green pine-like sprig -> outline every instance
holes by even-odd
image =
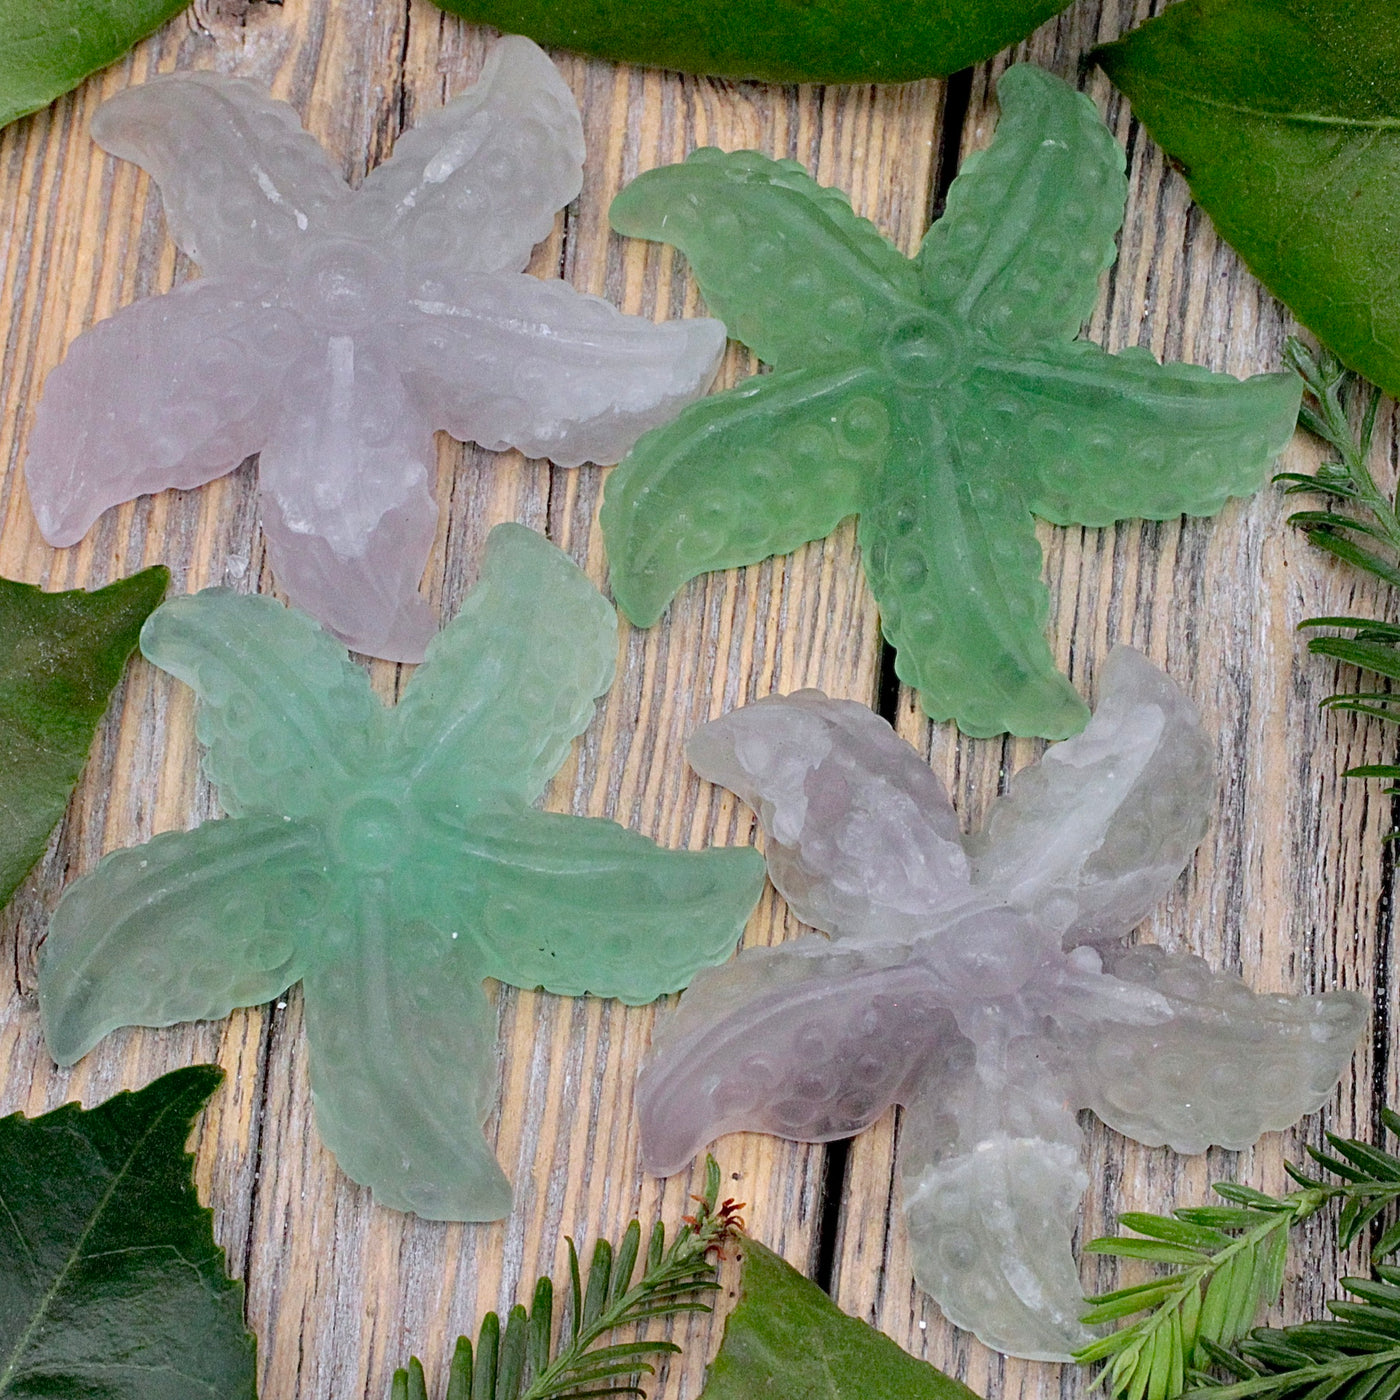
[[[1400,1394],[1400,1271],[1378,1266],[1376,1281],[1347,1279],[1343,1285],[1362,1302],[1336,1301],[1327,1306],[1340,1321],[1308,1323],[1285,1329],[1253,1329],[1259,1314],[1280,1298],[1290,1229],[1335,1200],[1343,1203],[1338,1221],[1339,1248],[1345,1250],[1400,1198],[1400,1157],[1365,1143],[1328,1134],[1329,1151],[1308,1150],[1326,1176],[1288,1167],[1298,1189],[1278,1198],[1235,1183],[1217,1183],[1213,1189],[1228,1204],[1176,1209],[1170,1217],[1126,1213],[1119,1222],[1134,1235],[1094,1239],[1085,1252],[1148,1261],[1170,1270],[1145,1282],[1089,1298],[1088,1325],[1133,1320],[1082,1348],[1075,1356],[1081,1364],[1106,1363],[1101,1377],[1112,1400],[1162,1400],[1209,1390],[1212,1400],[1261,1395],[1278,1400],[1393,1400]],[[1395,1221],[1376,1240],[1371,1257],[1377,1265],[1400,1248],[1400,1221]],[[1400,1137],[1400,1115],[1386,1109],[1381,1116],[1389,1132]],[[1375,1380],[1375,1391],[1360,1384],[1364,1374]],[[1223,1369],[1230,1380],[1223,1382],[1211,1372]]]
[[[1321,465],[1316,474],[1280,473],[1274,480],[1286,483],[1288,494],[1313,493],[1328,499],[1328,509],[1299,511],[1289,517],[1289,523],[1302,528],[1313,545],[1393,586],[1400,586],[1400,495],[1393,497],[1378,487],[1368,465],[1381,393],[1344,368],[1339,359],[1324,349],[1315,354],[1297,340],[1289,338],[1285,358],[1304,380],[1305,396],[1298,424],[1328,444],[1338,456]],[[1328,616],[1304,620],[1300,629],[1338,629],[1309,639],[1308,650],[1358,667],[1392,682],[1400,679],[1400,626],[1379,618]],[[1400,724],[1400,694],[1388,688],[1334,694],[1323,701],[1325,708],[1362,714]],[[1400,784],[1400,763],[1354,765],[1344,776],[1387,779]],[[1387,795],[1400,795],[1400,786],[1391,786]]]
[[[1213,1379],[1193,1391],[1214,1400],[1391,1400],[1400,1390],[1400,1269],[1378,1265],[1372,1279],[1348,1278],[1341,1281],[1352,1299],[1327,1303],[1334,1320],[1310,1322],[1283,1328],[1256,1328],[1231,1353],[1212,1348],[1212,1362],[1231,1377],[1226,1382]]]
[[[633,1281],[641,1253],[642,1227],[633,1219],[616,1246],[604,1239],[596,1242],[585,1280],[573,1240],[568,1241],[569,1267],[567,1321],[557,1338],[553,1328],[554,1286],[548,1275],[536,1281],[531,1306],[515,1305],[503,1325],[495,1312],[486,1314],[475,1342],[460,1336],[449,1368],[446,1400],[583,1400],[587,1397],[642,1396],[638,1376],[655,1372],[648,1359],[681,1351],[675,1343],[662,1339],[642,1339],[599,1345],[612,1332],[671,1315],[711,1311],[704,1298],[719,1287],[710,1254],[742,1231],[741,1203],[719,1200],[720,1171],[713,1157],[708,1157],[704,1192],[668,1248],[664,1224],[657,1222],[650,1233],[640,1277]],[[417,1357],[394,1375],[390,1400],[427,1400],[426,1374]]]

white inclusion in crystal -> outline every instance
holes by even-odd
[[[570,90],[543,52],[526,38],[505,37],[492,49],[479,83],[399,137],[394,153],[353,193],[290,108],[247,81],[197,71],[160,78],[112,97],[94,117],[93,136],[107,151],[145,167],[160,188],[172,238],[202,267],[203,279],[133,305],[79,337],[46,383],[30,442],[26,474],[39,525],[53,545],[75,544],[105,509],[145,492],[202,486],[259,451],[262,518],[272,570],[291,599],[360,652],[417,662],[436,623],[418,588],[436,532],[434,429],[496,449],[512,447],[563,466],[618,461],[642,432],[667,420],[709,386],[726,341],[722,324],[709,318],[654,324],[556,281],[523,274],[533,246],[553,230],[556,212],[580,193],[584,152],[581,122]]]
[[[1019,773],[980,834],[964,838],[943,787],[919,754],[867,708],[810,691],[758,701],[701,728],[689,742],[690,761],[703,776],[731,788],[761,815],[770,877],[800,918],[829,934],[746,951],[725,967],[701,973],[658,1033],[638,1085],[643,1159],[652,1172],[673,1173],[714,1137],[745,1128],[813,1142],[859,1133],[895,1103],[904,1105],[900,1148],[904,1203],[916,1276],[952,1320],[1004,1352],[1061,1360],[1083,1341],[1081,1289],[1070,1240],[1087,1179],[1075,1111],[1085,1108],[1142,1143],[1196,1153],[1213,1144],[1238,1150],[1320,1106],[1332,1091],[1366,1022],[1366,1000],[1346,991],[1317,996],[1254,995],[1233,973],[1212,972],[1200,958],[1119,943],[1172,887],[1204,834],[1217,789],[1213,748],[1190,701],[1139,653],[1117,647],[1104,665],[1101,702],[1088,728]]]

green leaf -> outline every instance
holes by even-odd
[[[468,19],[530,37],[543,44],[613,59],[685,71],[780,82],[897,82],[955,72],[1011,45],[1066,6],[1067,0],[819,0],[435,0],[442,8]]]
[[[818,1287],[761,1244],[745,1240],[740,1302],[728,1318],[720,1351],[710,1367],[701,1400],[860,1400],[973,1400],[973,1391],[910,1354],[865,1322],[847,1315]]]
[[[1287,1201],[1270,1196],[1258,1190],[1239,1183],[1229,1182],[1216,1182],[1213,1187],[1214,1191],[1223,1198],[1236,1204],[1253,1206],[1266,1211],[1287,1211],[1291,1208]]]
[[[1313,510],[1296,512],[1288,517],[1286,524],[1307,529],[1325,528],[1331,530],[1338,529],[1355,531],[1386,542],[1387,537],[1383,529],[1373,524],[1333,512]]]
[[[211,1212],[197,1203],[192,1158],[184,1149],[196,1116],[223,1079],[222,1070],[204,1064],[170,1073],[137,1093],[122,1092],[91,1111],[72,1103],[32,1120],[18,1114],[0,1120],[0,1397],[111,1400],[252,1400],[255,1394],[255,1344],[242,1319],[243,1286],[224,1275],[224,1252],[213,1239]]]
[[[1364,549],[1349,540],[1326,529],[1314,527],[1306,531],[1310,543],[1344,561],[1373,574],[1394,586],[1400,586],[1400,570],[1372,551]]]
[[[1400,278],[1396,274],[1395,210],[1400,207],[1400,37],[1393,0],[1181,0],[1125,38],[1092,54],[1132,102],[1135,113],[1166,152],[1183,166],[1195,198],[1256,274],[1339,357],[1392,395],[1400,394]]]
[[[1107,1302],[1100,1302],[1090,1308],[1080,1317],[1080,1321],[1089,1326],[1095,1326],[1108,1321],[1118,1320],[1155,1307],[1167,1300],[1177,1287],[1174,1281],[1157,1282],[1141,1291],[1135,1289],[1127,1296],[1114,1298]]]
[[[0,0],[0,126],[39,109],[79,84],[88,75],[116,61],[134,45],[185,8],[189,0]]]
[[[1259,1224],[1261,1217],[1257,1211],[1241,1207],[1207,1207],[1180,1208],[1176,1213],[1182,1219],[1224,1230],[1249,1229]]]
[[[1400,625],[1388,623],[1377,619],[1349,616],[1324,616],[1304,620],[1297,625],[1299,629],[1324,626],[1343,627],[1358,629],[1358,635],[1365,633],[1374,633],[1374,639],[1388,638],[1400,642]]]
[[[1400,1247],[1400,1220],[1397,1220],[1386,1229],[1372,1248],[1371,1257],[1373,1261],[1378,1261],[1389,1256]]]
[[[44,850],[50,834],[62,815],[87,757],[98,724],[137,640],[142,623],[163,597],[169,581],[168,569],[157,566],[98,590],[45,593],[36,587],[0,578],[0,906],[4,905]],[[0,35],[5,32],[5,0],[0,0]],[[0,62],[5,41],[0,38]]]
[[[1205,1265],[1209,1258],[1197,1250],[1145,1239],[1102,1237],[1089,1242],[1083,1248],[1083,1253],[1104,1254],[1118,1257],[1138,1259],[1165,1264],[1189,1266]]]
[[[1217,1229],[1204,1227],[1186,1218],[1170,1218],[1135,1212],[1127,1212],[1118,1217],[1120,1225],[1139,1234],[1196,1250],[1213,1250],[1229,1244],[1230,1237]]]
[[[1365,643],[1343,638],[1327,636],[1310,639],[1307,650],[1312,654],[1324,655],[1393,679],[1400,679],[1400,650],[1391,644]]]

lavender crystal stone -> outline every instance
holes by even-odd
[[[437,623],[417,589],[437,530],[433,430],[569,465],[618,461],[641,432],[667,420],[709,385],[726,340],[718,320],[651,324],[560,282],[523,274],[530,252],[581,188],[584,147],[578,108],[558,71],[531,41],[509,36],[494,46],[479,83],[399,137],[394,153],[353,193],[291,109],[248,82],[195,71],[164,77],[117,95],[97,112],[92,135],[104,149],[143,166],[160,188],[172,237],[205,273],[202,279],[128,307],[78,338],[47,381],[30,440],[26,479],[42,533],[55,546],[75,544],[105,509],[145,492],[202,486],[259,451],[262,518],[273,575],[291,598],[359,652],[417,662]]]
[[[963,838],[944,788],[918,753],[866,707],[807,691],[757,702],[701,728],[688,752],[700,774],[734,790],[760,814],[770,877],[800,918],[827,933],[744,953],[724,967],[701,973],[657,1035],[637,1088],[644,1164],[659,1175],[676,1171],[713,1137],[742,1128],[820,1142],[859,1133],[895,1102],[904,1106],[900,1167],[916,1277],[953,1321],[1004,1352],[1061,1360],[1084,1341],[1082,1291],[1070,1241],[1087,1180],[1075,1111],[1086,1108],[1142,1143],[1194,1154],[1213,1144],[1238,1149],[1318,1108],[1334,1087],[1365,1024],[1368,1003],[1350,992],[1305,996],[1259,995],[1190,954],[1116,946],[1176,881],[1202,837],[1216,796],[1213,748],[1186,696],[1139,653],[1117,647],[1105,663],[1100,706],[1086,729],[1019,773],[980,835]]]

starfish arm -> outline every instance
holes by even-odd
[[[866,1128],[924,1077],[960,1064],[970,1050],[949,1012],[939,1004],[928,969],[911,963],[907,945],[838,945],[811,934],[772,948],[748,949],[730,964],[698,975],[674,1012],[659,1024],[636,1088],[643,1166],[653,1174],[668,1175],[681,1169],[708,1141],[731,1131],[762,1131],[799,1141],[826,1141],[851,1135]]]
[[[304,984],[313,1102],[319,1135],[350,1178],[372,1189],[378,1204],[432,1219],[474,1221],[499,1219],[510,1212],[511,1188],[481,1129],[494,1099],[496,1016],[481,987],[482,972],[463,941],[421,924],[397,920],[383,891],[365,887],[355,917],[330,935],[338,941],[333,953],[306,970]]]
[[[1186,364],[1161,365],[1144,349],[1112,355],[1087,341],[1065,346],[1041,346],[1017,360],[985,359],[970,376],[973,399],[987,405],[982,425],[1016,469],[1033,512],[1055,523],[1104,526],[1125,518],[1170,519],[1182,514],[1209,515],[1219,511],[1228,497],[1257,491],[1295,428],[1302,383],[1293,373],[1256,375],[1244,381]]]
[[[915,266],[869,222],[855,215],[845,192],[820,185],[795,161],[776,161],[753,150],[729,153],[707,148],[693,152],[686,161],[641,174],[615,197],[609,214],[618,233],[675,244],[689,259],[709,308],[725,322],[731,334],[777,368],[852,358],[879,342],[890,325],[920,312]]]
[[[539,797],[592,717],[596,701],[612,683],[617,655],[617,622],[613,609],[570,558],[532,529],[507,522],[489,533],[478,580],[452,626],[435,637],[392,714],[394,759],[408,789],[439,808],[468,811],[504,797],[526,805]]]
[[[923,709],[935,720],[953,719],[969,736],[986,737],[1003,732],[1061,738],[1084,727],[1089,710],[1056,666],[1043,632],[1048,612],[1048,592],[1041,579],[1041,554],[1026,501],[1013,482],[994,473],[984,437],[926,405],[923,425],[899,429],[883,470],[865,484],[859,528],[866,577],[880,607],[883,634],[897,649],[895,668],[899,678],[918,690]]]
[[[527,810],[483,812],[460,831],[461,857],[438,883],[436,924],[458,930],[478,944],[485,974],[523,988],[541,987],[558,995],[615,997],[630,1004],[645,1004],[687,985],[697,970],[730,957],[762,892],[763,860],[750,848],[680,851],[664,849],[611,821]]]
[[[707,571],[745,566],[826,535],[860,506],[862,479],[876,470],[889,446],[889,414],[882,399],[883,381],[877,372],[858,367],[823,371],[793,370],[750,378],[738,387],[696,402],[671,423],[645,435],[607,481],[600,519],[609,557],[611,585],[619,607],[639,627],[653,624],[683,583]]]
[[[1146,989],[1166,1001],[1168,1015],[1139,1025],[1090,1021],[1061,1027],[1059,1035],[1077,1087],[1074,1104],[1092,1109],[1107,1125],[1149,1146],[1166,1145],[1181,1153],[1199,1153],[1212,1144],[1238,1151],[1251,1146],[1262,1133],[1287,1128],[1328,1099],[1349,1062],[1369,1016],[1369,1002],[1355,993],[1335,992],[1315,997],[1253,994],[1234,973],[1213,971],[1199,958],[1144,945],[1109,959],[1108,972],[1115,981]]]
[[[320,211],[349,198],[349,189],[318,142],[304,130],[291,106],[272,99],[255,84],[210,73],[185,72],[157,78],[117,94],[100,108],[92,123],[92,137],[102,148],[147,170],[160,189],[171,238],[210,275],[229,273],[262,275],[279,267],[302,241]]]
[[[219,788],[220,801],[231,817],[254,813],[296,818],[318,813],[361,782],[385,720],[383,708],[345,652],[309,618],[268,598],[211,589],[167,601],[145,624],[140,645],[146,658],[194,688],[200,702],[195,732],[206,747],[203,767]]]
[[[208,822],[194,831],[159,835],[145,845],[108,854],[93,872],[71,884],[57,906],[38,957],[40,1007],[46,1042],[58,1063],[71,1065],[110,1031],[127,1025],[164,1026],[183,1021],[222,1018],[235,1008],[267,1002],[300,978],[330,898],[319,834],[309,825],[260,816]]]
[[[1165,896],[1193,856],[1216,800],[1215,752],[1193,704],[1171,680],[1141,654],[1126,647],[1114,647],[1104,667],[1100,702],[1085,732],[1054,748],[1016,775],[1007,794],[995,803],[983,832],[968,840],[975,885],[1053,924],[1067,945],[1120,939]]]
[[[584,158],[583,128],[572,92],[548,56],[528,38],[506,35],[492,47],[477,83],[399,136],[391,157],[369,173],[352,202],[332,215],[347,231],[390,242],[411,271],[441,267],[480,272],[521,271],[535,246],[552,232],[556,213],[580,193]]]
[[[30,439],[26,469],[29,491],[41,532],[57,547],[75,544],[105,509],[144,493],[197,487],[228,472],[262,445],[270,397],[296,343],[278,342],[273,315],[228,282],[207,278],[128,306],[79,336],[46,381]]]
[[[438,509],[430,484],[437,464],[429,419],[402,385],[388,338],[332,336],[322,352],[291,369],[281,389],[280,411],[261,453],[259,478],[263,525],[273,574],[293,603],[311,613],[352,650],[396,661],[419,662],[437,622],[418,588],[435,538]]]
[[[990,146],[966,158],[949,190],[944,214],[928,231],[917,260],[924,296],[931,307],[985,335],[1004,349],[1020,349],[1045,340],[1068,340],[1076,335],[1097,301],[1099,276],[1115,259],[1114,237],[1122,221],[1127,191],[1124,153],[1088,98],[1035,65],[1023,63],[1010,68],[999,81],[997,94],[1003,111]]]
[[[767,837],[765,852],[770,876],[799,919],[833,935],[874,938],[913,935],[927,928],[932,910],[969,889],[969,872],[957,821],[944,787],[920,755],[867,707],[804,690],[788,697],[774,696],[743,707],[701,727],[688,742],[687,758],[702,777],[730,788],[757,811]]]
[[[958,1072],[925,1079],[910,1094],[900,1129],[900,1169],[915,1281],[933,1296],[948,1318],[995,1350],[1036,1360],[1064,1361],[1089,1338],[1078,1319],[1083,1310],[1083,1291],[1072,1249],[1072,1238],[1088,1176],[1082,1162],[1082,1137],[1058,1079],[1045,1066],[1044,1046],[1033,1037],[1015,1038],[997,1054],[967,1055]]]
[[[445,269],[416,285],[398,340],[406,379],[432,422],[459,438],[475,441],[494,451],[514,447],[530,457],[546,457],[562,466],[617,462],[643,431],[666,422],[710,386],[726,343],[723,325],[705,318],[655,323],[622,313],[601,298],[580,294],[567,283],[520,274],[457,276]]]

